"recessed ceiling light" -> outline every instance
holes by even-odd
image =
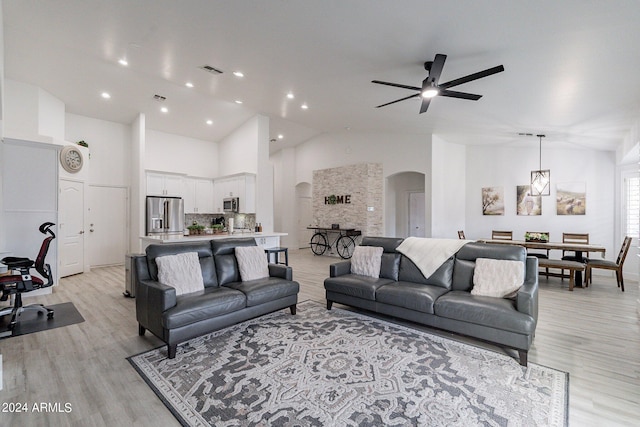
[[[169,111],[167,107],[161,107],[160,111],[163,113],[168,113],[168,111]]]
[[[292,92],[288,92],[290,93],[287,93],[286,97],[289,99],[294,99],[294,94]]]
[[[102,98],[106,99],[110,99],[111,97],[111,95],[110,94],[106,92],[102,92],[101,95]]]
[[[279,134],[277,135],[278,139],[283,139],[284,137],[284,135],[283,134]]]
[[[235,100],[235,103],[240,104],[242,104],[244,102],[240,100]]]
[[[239,78],[245,77],[244,76],[244,74],[240,71],[234,71],[233,74],[235,76]]]
[[[189,82],[187,82],[186,81],[185,86],[189,88],[193,88],[194,87],[193,83]]]
[[[213,121],[209,119],[210,120],[206,120],[206,124],[208,125],[212,125],[213,123]]]
[[[122,58],[118,60],[118,63],[123,66],[128,66],[128,61],[124,58]]]
[[[307,109],[309,108],[307,104],[305,103],[301,105],[301,108],[306,110]]]

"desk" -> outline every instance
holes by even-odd
[[[592,252],[601,253],[602,259],[605,256],[606,248],[602,246],[589,244],[566,243],[558,242],[541,242],[533,241],[505,240],[479,239],[480,242],[495,244],[508,244],[522,246],[528,249],[559,250],[570,251],[575,251],[577,262],[584,262],[583,256],[583,252],[587,253]],[[580,271],[576,271],[576,276],[575,280],[577,288],[582,286],[582,274]]]

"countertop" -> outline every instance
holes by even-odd
[[[287,236],[289,233],[275,232],[243,232],[245,233],[223,234],[204,234],[192,236],[172,235],[140,236],[142,240],[148,243],[183,243],[203,241],[245,237],[252,237],[256,238],[263,237],[276,237]]]

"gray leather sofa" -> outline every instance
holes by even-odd
[[[168,345],[168,358],[174,358],[178,344],[201,335],[226,327],[236,323],[284,308],[289,307],[292,315],[296,314],[297,297],[299,290],[299,284],[292,280],[292,268],[283,265],[269,264],[269,278],[242,282],[240,276],[234,249],[238,246],[256,246],[254,238],[231,238],[206,242],[153,245],[147,247],[145,256],[137,256],[132,259],[136,284],[136,316],[139,326],[139,335],[144,335],[147,329]],[[158,270],[155,258],[166,255],[173,255],[186,252],[198,252],[205,290],[177,296],[174,288],[158,282]]]
[[[379,279],[351,274],[349,260],[330,265],[330,277],[324,280],[328,310],[334,302],[344,304],[380,313],[483,340],[518,350],[520,365],[526,366],[528,354],[534,336],[538,314],[538,273],[537,258],[527,257],[525,249],[519,246],[499,245],[471,242],[464,246],[429,277],[425,277],[414,263],[396,250],[403,238],[364,237],[361,245],[384,247]],[[487,258],[525,261],[525,282],[514,299],[497,298],[471,295],[475,262],[476,258]]]

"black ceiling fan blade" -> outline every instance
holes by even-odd
[[[412,98],[420,96],[420,94],[418,93],[406,97],[389,102],[381,105],[376,106],[375,108],[379,108],[387,106],[398,102],[406,100]]]
[[[395,87],[412,90],[419,91],[422,89],[419,87],[405,85],[388,82],[381,81],[377,80],[372,80],[372,84],[373,83],[390,86]]]
[[[439,85],[439,87],[445,89],[466,83],[475,80],[482,78],[504,71],[503,65],[498,66],[494,67],[488,69],[459,78]]]
[[[422,98],[422,101],[419,114],[420,113],[421,114],[427,111],[428,108],[430,104],[430,102],[432,98]]]
[[[441,89],[439,93],[439,96],[449,97],[456,98],[471,100],[477,101],[478,100],[483,96],[481,95],[473,94],[469,93],[446,90]]]
[[[429,71],[429,75],[428,79],[435,85],[437,85],[443,69],[447,56],[442,54],[436,54],[435,58],[433,62]]]

